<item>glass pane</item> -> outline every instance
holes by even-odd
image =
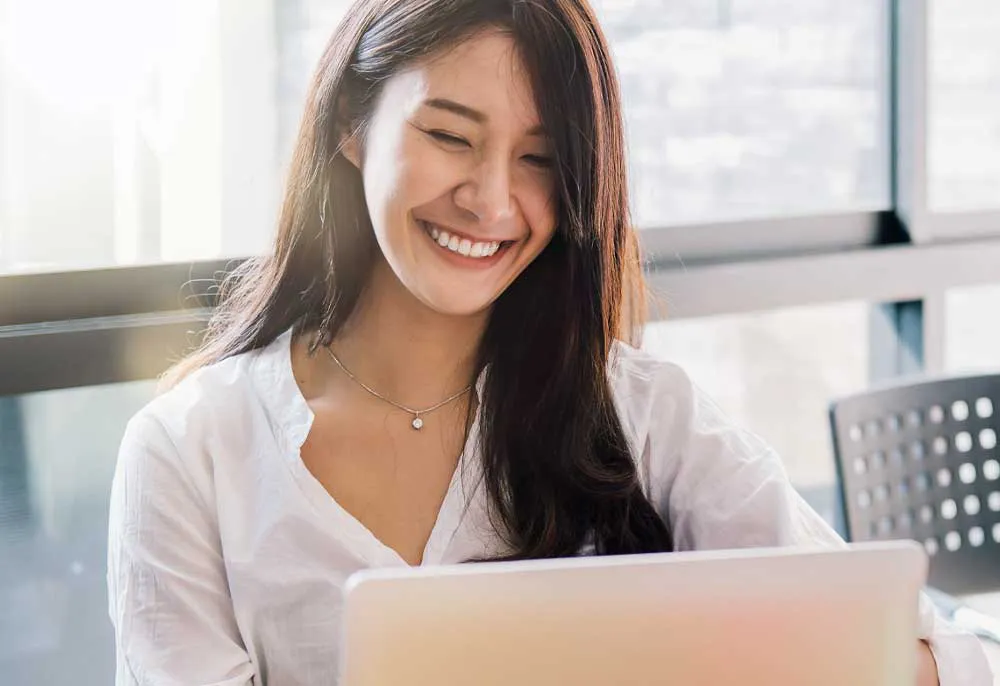
[[[0,657],[0,682],[28,686],[71,684],[78,686],[105,686],[114,682],[114,641],[109,620],[105,577],[108,505],[118,446],[128,418],[153,396],[155,381],[46,392],[14,397],[0,397]]]
[[[1000,41],[1000,5],[994,0],[937,0],[928,4],[930,11],[929,26],[930,72],[928,137],[929,205],[933,211],[970,211],[1000,208]]]
[[[761,436],[781,455],[793,484],[802,489],[813,489],[837,483],[828,418],[829,403],[836,398],[864,390],[868,386],[869,362],[869,306],[853,302],[755,313],[653,323],[647,326],[644,347],[656,356],[679,364],[733,421]]]
[[[973,372],[984,371],[996,373],[1000,367],[1000,322],[996,315],[1000,310],[1000,284],[970,288],[954,289],[946,294],[945,366],[948,372]]]
[[[301,0],[182,0],[171,2],[108,0],[4,0],[0,10],[0,272],[53,270],[241,256],[263,251],[273,235],[288,144],[300,116],[302,89],[319,51],[300,43],[313,28],[326,37],[349,0],[325,0],[320,21]]]
[[[614,48],[622,80],[630,138],[631,177],[637,222],[644,226],[883,208],[888,205],[887,107],[888,37],[884,2],[869,0],[593,0]]]

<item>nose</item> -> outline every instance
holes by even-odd
[[[455,190],[455,201],[458,206],[472,213],[482,224],[492,224],[512,217],[514,213],[513,201],[511,193],[511,166],[508,160],[500,156],[493,156],[483,159],[478,163],[470,179]]]

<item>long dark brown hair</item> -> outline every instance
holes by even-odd
[[[331,38],[313,78],[289,174],[276,242],[272,254],[246,262],[224,281],[220,303],[201,348],[172,370],[168,385],[195,369],[269,344],[284,331],[319,332],[314,345],[329,345],[355,307],[377,253],[359,172],[340,152],[340,141],[352,132],[364,140],[365,124],[383,82],[410,64],[430,57],[488,27],[509,32],[528,71],[542,123],[552,139],[559,223],[551,243],[494,303],[478,355],[478,369],[489,368],[480,402],[480,447],[492,521],[513,559],[572,556],[591,542],[597,555],[666,551],[672,547],[668,528],[642,492],[635,462],[612,397],[607,371],[617,336],[633,342],[643,321],[645,297],[636,237],[629,220],[624,136],[619,89],[607,43],[586,0],[358,0]]]

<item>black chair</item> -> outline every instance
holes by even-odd
[[[928,585],[955,595],[996,590],[1000,585],[1000,450],[997,445],[1000,432],[1000,374],[926,381],[880,389],[834,402],[829,410],[848,540],[859,541],[911,538],[923,544],[930,557]]]

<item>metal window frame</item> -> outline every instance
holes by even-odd
[[[952,212],[936,212],[931,209],[929,199],[929,161],[931,84],[930,79],[930,10],[932,0],[893,0],[893,72],[894,110],[894,151],[896,162],[896,209],[913,242],[918,244],[991,237],[1000,239],[1000,204],[993,210],[983,210]]]
[[[115,267],[47,273],[12,274],[0,276],[0,331],[14,327],[43,323],[184,311],[212,307],[215,303],[215,289],[220,278],[243,260],[239,258],[188,263],[163,263],[145,266]]]
[[[216,301],[218,280],[240,260],[215,261],[186,264],[167,264],[68,272],[7,275],[0,277],[0,396],[156,378],[196,343]]]
[[[935,212],[930,208],[928,159],[930,106],[930,47],[931,0],[892,0],[892,90],[893,112],[891,131],[894,161],[893,170],[894,208],[901,227],[910,242],[919,246],[932,246],[955,242],[986,246],[986,254],[995,255],[989,246],[1000,239],[1000,206],[995,211]],[[920,346],[924,353],[923,370],[937,375],[944,372],[947,333],[945,327],[946,292],[949,288],[982,284],[1000,281],[1000,273],[991,278],[979,269],[980,263],[977,259],[970,271],[969,278],[939,279],[935,288],[927,288],[922,295]],[[913,333],[896,330],[898,345]],[[946,269],[965,269],[969,264],[957,263],[953,265],[940,265]]]
[[[879,245],[898,239],[898,229],[892,212],[852,212],[823,215],[785,217],[664,227],[640,230],[640,242],[651,270],[666,270],[711,264],[742,262],[772,258],[834,253]]]
[[[209,310],[195,310],[187,312],[138,315],[123,317],[105,317],[0,329],[0,382],[0,397],[45,391],[151,379],[155,379],[196,344],[209,316]]]
[[[660,269],[650,273],[649,282],[655,294],[654,307],[665,306],[667,310],[659,315],[672,319],[733,314],[855,300],[877,303],[918,300],[937,295],[950,288],[980,285],[1000,280],[1000,238],[923,246],[903,244],[828,253]]]

